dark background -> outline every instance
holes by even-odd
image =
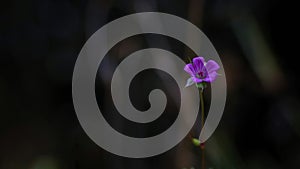
[[[209,38],[219,53],[226,73],[228,94],[224,115],[215,133],[208,141],[206,147],[206,167],[217,169],[296,169],[300,167],[300,148],[299,144],[300,124],[299,75],[297,56],[297,33],[295,26],[299,19],[296,14],[297,6],[288,1],[254,0],[189,0],[185,1],[155,0],[114,0],[88,0],[32,0],[22,1],[13,0],[1,2],[0,9],[0,47],[1,51],[0,74],[0,169],[85,169],[108,168],[118,169],[163,168],[201,168],[200,149],[193,146],[188,137],[170,151],[155,157],[144,159],[129,159],[113,155],[98,147],[85,133],[78,122],[72,101],[72,73],[77,56],[85,42],[93,33],[107,23],[120,17],[137,12],[154,11],[172,14],[188,20],[200,28]],[[106,73],[96,80],[96,91],[99,107],[106,112],[114,112],[114,116],[106,113],[106,117],[113,127],[119,131],[135,137],[145,137],[157,134],[172,124],[177,115],[176,98],[171,98],[170,92],[178,93],[176,85],[171,77],[159,71],[153,70],[142,72],[133,81],[130,96],[135,107],[145,111],[149,106],[146,95],[154,88],[160,88],[166,91],[168,98],[168,105],[162,117],[150,125],[139,126],[123,119],[115,112],[109,96],[110,92],[107,80],[120,61],[134,51],[149,47],[166,48],[166,43],[170,50],[187,61],[187,56],[193,57],[193,53],[185,46],[174,40],[163,36],[149,34],[128,38],[116,45],[108,54],[104,62],[98,68]],[[199,133],[199,118],[192,132]],[[209,88],[206,94],[206,109],[209,105]],[[175,86],[173,91],[168,90],[171,86]]]

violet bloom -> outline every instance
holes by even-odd
[[[196,85],[203,82],[213,82],[216,78],[218,75],[218,73],[216,72],[220,67],[215,61],[211,60],[210,60],[207,62],[206,63],[203,57],[197,57],[195,58],[194,58],[192,63],[187,64],[184,69],[185,71],[191,75],[191,79],[190,77],[187,81],[186,87],[190,86],[195,83]]]

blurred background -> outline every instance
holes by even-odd
[[[73,107],[72,98],[72,73],[76,59],[86,40],[97,30],[109,22],[120,17],[137,12],[156,11],[172,14],[183,18],[193,23],[205,33],[214,45],[220,56],[226,73],[228,94],[225,110],[221,121],[216,131],[206,144],[206,168],[219,169],[296,169],[300,167],[300,107],[298,65],[296,59],[296,24],[296,6],[287,1],[271,0],[159,0],[26,0],[1,1],[0,12],[0,47],[1,51],[0,70],[0,169],[98,169],[102,168],[121,169],[149,169],[157,168],[178,169],[201,168],[201,150],[193,145],[188,137],[174,148],[158,156],[144,159],[132,159],[120,157],[109,153],[96,145],[85,133],[80,125]],[[146,97],[152,89],[159,88],[165,91],[168,98],[166,110],[160,118],[146,125],[137,124],[122,118],[115,109],[111,100],[110,89],[111,76],[118,64],[131,53],[144,48],[155,47],[171,51],[187,62],[187,57],[194,57],[194,54],[188,47],[172,38],[150,34],[132,36],[120,42],[109,51],[99,68],[96,84],[96,91],[99,107],[104,113],[105,118],[118,131],[134,137],[148,137],[160,133],[173,123],[178,114],[177,99],[179,90],[174,81],[168,74],[157,70],[149,70],[141,72],[133,79],[129,93],[133,105],[140,110],[145,110],[150,107]],[[195,138],[200,129],[199,118],[191,133]],[[209,89],[206,95],[206,110],[209,106]]]

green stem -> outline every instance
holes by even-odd
[[[188,57],[189,62],[192,63],[192,61],[190,57]]]
[[[201,131],[203,130],[204,124],[204,100],[203,93],[203,89],[199,88],[200,101],[201,111]],[[202,156],[201,154],[202,161],[201,159],[202,163],[202,169],[205,169],[205,156],[204,149],[204,145],[202,145],[200,146],[202,150]]]
[[[201,113],[201,130],[203,128],[204,124],[204,102],[203,93],[203,89],[199,89],[200,99]]]

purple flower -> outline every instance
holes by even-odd
[[[186,87],[190,86],[195,83],[198,84],[204,82],[213,82],[216,78],[218,75],[218,73],[216,72],[220,67],[215,61],[211,60],[210,60],[207,62],[206,63],[203,57],[197,57],[195,58],[194,58],[192,63],[187,64],[184,69],[185,71],[191,75],[191,79],[190,77],[187,81]]]

